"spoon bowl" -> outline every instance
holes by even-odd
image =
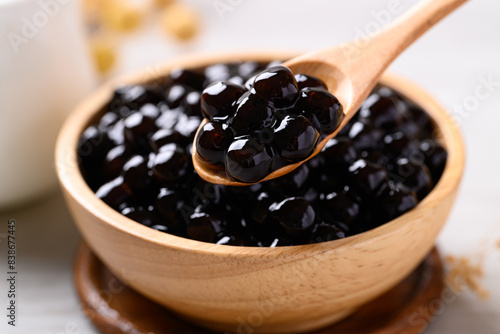
[[[319,153],[330,139],[336,136],[339,131],[350,121],[379,80],[382,74],[394,59],[425,32],[447,15],[468,0],[422,0],[403,15],[380,31],[361,43],[357,40],[302,55],[286,61],[283,65],[288,67],[294,73],[302,73],[316,77],[324,81],[330,93],[336,96],[343,106],[344,114],[344,119],[336,130],[321,140],[308,158],[285,166],[273,171],[259,182],[271,180],[289,173]],[[194,167],[199,175],[207,182],[231,186],[247,186],[253,184],[236,181],[229,178],[224,170],[216,169],[205,162],[198,156],[195,143],[192,154]],[[194,140],[196,144],[200,130],[208,120],[204,120],[199,128]]]

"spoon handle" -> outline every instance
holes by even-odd
[[[386,67],[403,51],[411,44],[430,28],[468,0],[422,0],[405,13],[397,18],[373,36],[367,44],[368,47],[375,47],[386,54],[384,58],[384,67]]]
[[[352,81],[352,99],[347,107],[348,111],[351,106],[359,106],[375,85],[379,77],[394,60],[401,53],[418,38],[430,28],[468,0],[421,0],[405,13],[376,33],[368,37],[340,45],[341,52],[337,52],[335,56],[327,60],[332,63],[337,62],[342,65],[342,73]],[[346,122],[353,115],[346,115]]]

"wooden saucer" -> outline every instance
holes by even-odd
[[[77,252],[74,269],[75,281],[78,294],[82,302],[83,311],[101,332],[107,334],[177,334],[181,333],[198,334],[213,333],[179,319],[166,309],[140,295],[119,281],[90,250],[86,244],[82,244]],[[371,302],[361,307],[357,312],[340,322],[309,334],[359,334],[363,333],[384,334],[416,334],[422,332],[435,309],[432,304],[440,298],[444,288],[443,267],[438,251],[434,248],[428,256],[413,273],[393,289]]]

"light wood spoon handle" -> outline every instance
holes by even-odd
[[[319,153],[330,139],[336,136],[339,131],[348,123],[374,88],[382,74],[395,58],[419,37],[436,23],[468,0],[422,0],[405,13],[375,34],[365,38],[316,51],[295,58],[283,63],[295,73],[302,73],[318,77],[326,83],[329,91],[337,97],[343,106],[345,116],[339,127],[332,133],[321,140],[312,154],[306,159],[283,167],[272,172],[260,182],[265,181],[279,177],[292,171]],[[199,160],[196,154],[196,146],[193,150],[193,162],[196,170],[200,176],[208,182],[234,186],[249,185],[249,183],[242,183],[230,180],[224,173],[217,173]]]
[[[425,32],[450,13],[468,0],[422,0],[402,15],[373,35],[346,43],[306,54],[292,59],[284,64],[297,74],[301,72],[313,75],[312,70],[318,76],[327,81],[330,92],[337,96],[343,104],[347,116],[342,125],[349,121],[377,83],[381,75],[394,60],[399,55]],[[323,64],[329,64],[334,69],[325,71],[326,76],[320,72]],[[348,79],[352,85],[342,85],[339,81],[343,79]],[[312,62],[319,65],[317,69],[310,69]],[[343,90],[350,87],[350,92]]]

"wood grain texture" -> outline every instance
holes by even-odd
[[[452,207],[464,168],[464,148],[458,128],[450,116],[430,97],[415,85],[394,76],[384,76],[381,81],[425,109],[436,123],[438,133],[448,151],[448,160],[442,177],[430,194],[411,211],[378,228],[345,239],[310,245],[273,248],[258,248],[217,245],[190,240],[156,231],[124,217],[97,198],[86,184],[79,171],[76,156],[77,141],[84,129],[99,113],[112,94],[113,89],[117,84],[150,82],[167,74],[174,67],[194,67],[234,60],[256,60],[289,59],[293,54],[270,52],[217,55],[203,55],[170,62],[153,73],[149,72],[118,79],[103,86],[79,106],[68,119],[60,133],[56,150],[56,167],[66,202],[83,237],[92,250],[119,279],[150,299],[203,326],[217,330],[235,331],[242,322],[255,317],[262,318],[262,323],[254,329],[254,333],[299,332],[314,330],[339,320],[393,287],[416,268],[430,250]]]
[[[302,73],[314,76],[323,80],[331,93],[337,97],[342,104],[345,117],[338,128],[319,142],[314,151],[307,159],[279,168],[268,175],[262,181],[270,180],[289,173],[319,153],[330,139],[336,136],[339,131],[350,121],[379,80],[382,74],[397,56],[429,29],[447,15],[468,0],[421,0],[407,12],[372,36],[316,51],[304,54],[286,61],[284,65],[290,68],[293,73]],[[193,145],[193,164],[198,174],[205,180],[212,183],[235,186],[246,186],[252,183],[243,183],[229,179],[224,171],[215,170],[201,160],[196,153],[196,145]],[[200,130],[207,120],[200,125]]]
[[[183,321],[161,306],[145,298],[119,281],[99,260],[84,243],[80,246],[75,260],[74,271],[75,284],[82,304],[82,310],[103,334],[179,334],[207,334],[212,332]],[[427,325],[436,310],[434,303],[441,298],[444,288],[443,268],[439,254],[435,248],[422,263],[404,280],[383,295],[363,306],[352,315],[338,323],[310,333],[311,334],[359,334],[363,333],[382,334],[418,334]],[[247,323],[240,332],[251,332],[251,326]],[[422,315],[422,309],[426,311],[426,316]]]

